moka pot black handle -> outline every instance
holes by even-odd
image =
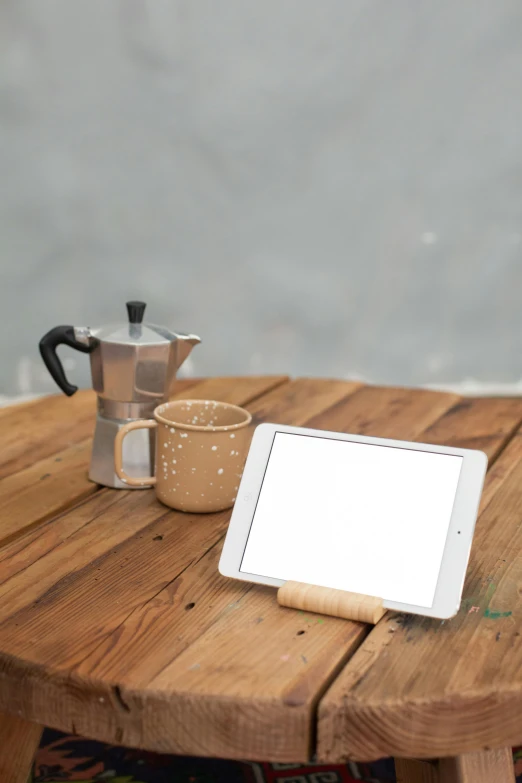
[[[51,375],[59,387],[67,396],[71,396],[77,391],[78,387],[69,383],[65,375],[62,363],[56,352],[58,346],[63,344],[80,351],[84,353],[90,353],[94,349],[95,345],[87,345],[75,339],[74,326],[66,325],[61,325],[55,327],[42,337],[39,344],[40,353],[45,364]]]

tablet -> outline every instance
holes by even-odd
[[[339,433],[273,424],[260,424],[256,429],[243,473],[219,565],[221,575],[277,587],[290,580],[382,598],[384,608],[446,619],[458,611],[487,464],[487,456],[480,451]]]

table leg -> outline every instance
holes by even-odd
[[[0,783],[27,783],[34,757],[39,744],[43,727],[12,716],[0,713]]]
[[[395,759],[395,766],[397,783],[438,783],[439,779],[437,763],[429,761],[423,761],[412,759]]]
[[[452,758],[440,759],[439,766],[440,783],[515,783],[515,778],[512,751],[510,747],[500,749],[465,754]]]

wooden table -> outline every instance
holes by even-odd
[[[94,413],[94,394],[82,391],[70,399],[55,396],[0,411],[2,462],[0,469],[0,689],[1,783],[23,782],[43,724],[108,742],[172,753],[284,762],[366,760],[395,755],[400,781],[472,781],[478,783],[514,780],[509,747],[522,741],[521,555],[522,545],[522,399],[462,399],[456,395],[430,391],[371,387],[351,382],[270,377],[248,377],[179,382],[177,397],[220,399],[247,406],[257,422],[268,421],[482,449],[491,461],[459,616],[446,622],[388,613],[375,628],[333,618],[308,615],[277,606],[275,590],[227,580],[218,575],[217,563],[230,512],[202,516],[172,512],[157,502],[152,491],[103,490],[86,480]],[[445,758],[440,763],[410,760]]]

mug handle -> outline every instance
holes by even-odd
[[[156,476],[144,477],[131,477],[126,474],[122,466],[122,461],[123,441],[126,435],[131,431],[144,428],[151,429],[155,428],[158,423],[154,420],[137,420],[125,424],[117,433],[114,444],[114,460],[116,473],[120,480],[128,485],[133,487],[154,486],[156,483]]]

